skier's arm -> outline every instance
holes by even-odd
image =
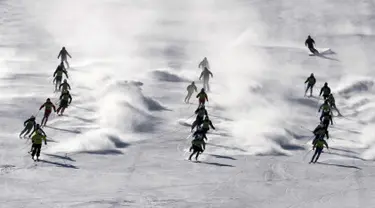
[[[65,53],[71,58],[72,58],[70,54],[67,52]]]
[[[46,137],[48,136],[44,135],[46,136],[42,137],[44,141],[45,145],[47,145],[47,141]]]
[[[324,141],[324,145],[325,145],[327,149],[329,149],[328,145],[326,141]]]
[[[63,85],[63,83],[59,85],[59,91]]]
[[[209,71],[209,73],[211,76],[212,78],[213,76],[213,75],[211,71]]]
[[[325,134],[327,139],[329,139],[329,134],[327,130]]]
[[[61,50],[58,55],[57,59],[59,59],[61,55]]]
[[[331,125],[333,125],[333,123],[332,116],[330,116]]]
[[[44,106],[45,108],[45,104],[44,104],[38,109],[41,110]]]
[[[205,95],[206,101],[208,101],[208,97],[206,93]]]
[[[318,112],[320,112],[324,104],[322,104],[319,108]]]
[[[72,100],[72,98],[69,94],[69,100],[70,98],[69,104],[71,104]]]
[[[54,104],[52,104],[52,106],[54,110],[54,112],[56,112],[56,108]]]
[[[53,77],[55,77],[57,73],[57,69],[56,69],[53,75]]]
[[[202,77],[203,77],[204,73],[202,72],[199,78],[200,81]]]
[[[308,82],[310,78],[306,78],[308,79],[303,83],[307,83]]]
[[[69,89],[70,91],[71,89],[71,88],[69,84],[67,84],[67,85]]]
[[[59,98],[61,100],[63,95],[62,93]]]
[[[199,69],[203,64],[203,61],[201,61],[198,66]]]
[[[26,126],[26,124],[32,119],[28,119],[24,122],[24,126]]]
[[[203,137],[207,142],[208,139],[205,133]]]
[[[216,129],[213,125],[211,121],[210,121],[209,125],[215,130]]]
[[[194,88],[195,92],[197,92],[197,88],[194,84]]]
[[[198,93],[196,97],[197,99],[199,97],[201,93]]]
[[[205,116],[208,116],[208,113],[206,109],[205,112]]]
[[[322,88],[321,89],[321,90],[319,94],[320,97],[323,92],[324,87]]]
[[[66,76],[69,80],[69,77],[66,71],[64,69],[63,72]]]

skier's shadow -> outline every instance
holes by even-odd
[[[50,157],[54,157],[59,159],[68,160],[73,162],[77,161],[73,159],[72,158],[67,156],[66,154],[66,156],[62,156],[54,154],[49,154],[45,153],[44,155],[46,155]]]
[[[212,165],[218,166],[221,167],[236,167],[234,166],[229,164],[225,164],[221,163],[213,162],[200,161],[199,163],[203,164]]]
[[[336,61],[339,62],[339,60],[334,58],[328,57],[324,55],[324,51],[323,53],[315,54],[315,56],[330,60]]]
[[[40,161],[41,162],[57,166],[58,167],[70,168],[75,169],[79,169],[79,168],[73,165],[64,163],[55,162],[42,159],[38,161]]]
[[[353,169],[362,170],[360,167],[348,165],[343,165],[330,163],[322,162],[316,162],[319,164],[331,166],[341,167],[345,168],[349,168]]]

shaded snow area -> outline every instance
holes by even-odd
[[[337,208],[374,207],[375,111],[374,61],[375,39],[375,3],[371,0],[348,0],[344,1],[308,0],[216,0],[166,0],[134,1],[112,0],[2,0],[0,4],[0,122],[1,129],[0,140],[0,207],[9,208],[71,207],[78,208],[141,207],[186,208],[190,207],[261,208]],[[57,55],[63,45],[72,56],[68,71],[73,101],[62,116],[52,113],[44,130],[48,136],[48,144],[42,146],[41,161],[35,163],[28,152],[31,147],[30,139],[18,137],[25,120],[34,114],[40,124],[44,110],[38,111],[47,98],[58,104],[60,92],[54,92],[53,73],[59,63]],[[198,102],[195,91],[189,103],[184,102],[187,86],[194,80],[199,92],[203,85],[199,77],[203,70],[197,67],[204,57],[208,58],[212,74],[206,108],[216,130],[208,131],[206,149],[199,158],[200,163],[187,161],[192,138],[191,128]],[[343,116],[333,116],[334,124],[329,127],[329,149],[324,149],[317,164],[309,164],[312,154],[312,131],[319,123],[318,108],[324,101],[317,95],[326,81],[336,99],[336,104]],[[304,97],[304,82],[312,72],[317,80],[312,98]],[[314,57],[304,45],[307,35],[312,35],[321,54]]]

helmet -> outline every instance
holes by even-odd
[[[314,76],[314,74],[312,72],[310,76]]]
[[[192,83],[193,84],[195,84],[194,80]]]
[[[40,126],[40,124],[36,124],[36,127],[39,128]]]
[[[311,38],[310,34],[309,36],[308,34],[308,38]]]
[[[209,120],[209,117],[207,115],[204,120]]]
[[[65,50],[65,47],[62,47],[62,50]]]
[[[328,100],[326,100],[325,99],[324,104],[328,104]]]
[[[45,101],[50,102],[50,98],[46,98],[48,99]]]
[[[206,90],[203,88],[202,87],[201,92],[204,92]]]
[[[64,83],[68,82],[66,81],[68,80],[64,79]]]
[[[328,84],[329,83],[325,82],[324,86],[328,86]]]
[[[31,118],[35,118],[34,114],[33,116],[32,114]]]

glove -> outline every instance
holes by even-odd
[[[47,142],[45,142],[45,145],[47,145]]]

